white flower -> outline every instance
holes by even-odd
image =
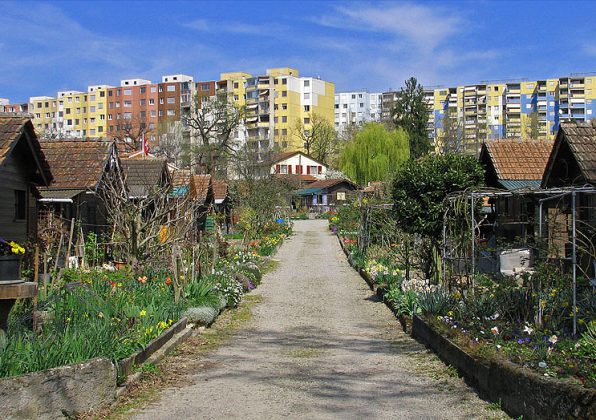
[[[531,335],[532,334],[534,330],[530,326],[526,324],[523,330],[523,331],[529,335]]]
[[[499,351],[500,350],[502,346],[500,345],[496,345],[496,347]]]
[[[538,366],[541,368],[546,368],[547,366],[547,364],[543,361],[542,361],[538,363]]]
[[[558,340],[557,336],[555,335],[554,335],[549,338],[549,342],[554,345]]]
[[[499,333],[499,328],[496,326],[491,328],[491,332],[495,335],[498,335]]]

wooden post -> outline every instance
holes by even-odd
[[[54,267],[54,271],[57,271],[58,263],[61,250],[63,243],[63,232],[61,231],[60,239],[57,251],[56,256]]]
[[[75,218],[72,218],[71,221],[69,238],[66,256],[65,264],[65,268],[68,268],[69,264],[70,253],[71,251],[72,242],[74,231]]]
[[[44,290],[43,294],[44,298],[47,298],[47,266],[48,258],[49,254],[47,249],[45,250],[44,251],[43,272],[43,286]]]

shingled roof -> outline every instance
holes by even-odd
[[[134,158],[121,159],[125,178],[125,182],[128,188],[131,197],[147,197],[150,187],[157,186],[162,186],[170,181],[170,178],[165,159],[151,158],[140,159]]]
[[[208,200],[210,193],[213,194],[213,187],[211,175],[192,175],[190,182],[190,197],[194,200],[201,202],[204,202]]]
[[[596,127],[586,123],[580,123],[568,122],[566,123],[561,123],[559,129],[552,152],[549,158],[548,163],[543,180],[543,185],[548,184],[549,175],[552,171],[564,142],[566,144],[573,155],[585,182],[596,184]]]
[[[214,197],[215,202],[218,204],[222,203],[228,196],[229,188],[228,190],[228,185],[226,182],[219,180],[213,180],[212,185]]]
[[[47,185],[52,179],[52,174],[49,166],[36,135],[30,118],[21,115],[9,114],[0,114],[0,166],[4,164],[7,156],[10,154],[17,144],[19,139],[23,136],[27,142],[40,176],[40,182]]]
[[[347,179],[342,178],[339,178],[335,179],[331,179],[319,180],[312,183],[308,185],[308,188],[314,188],[323,189],[330,188],[334,186],[343,182],[345,182],[351,185],[354,189],[358,188],[356,184]]]
[[[109,159],[114,149],[114,142],[106,141],[72,140],[64,141],[57,141],[53,140],[40,142],[42,150],[54,176],[54,180],[50,186],[51,189],[73,189],[94,190],[97,186],[101,179]]]
[[[537,181],[541,180],[553,146],[553,141],[539,140],[524,140],[512,139],[510,140],[489,140],[485,142],[483,146],[486,150],[494,167],[496,173],[499,180],[533,180]]]

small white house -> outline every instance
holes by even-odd
[[[310,175],[318,180],[322,180],[326,178],[326,174],[328,167],[323,163],[299,151],[291,152],[281,153],[274,157],[273,161],[272,161],[270,173],[272,174],[293,175]]]

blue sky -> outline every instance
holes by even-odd
[[[407,77],[414,75],[425,85],[454,85],[490,80],[526,77],[530,79],[560,76],[578,72],[596,72],[596,2],[489,2],[396,2],[332,1],[273,2],[248,1],[226,2],[129,2],[1,2],[0,7],[0,96],[15,102],[27,100],[29,96],[52,95],[63,89],[84,90],[88,84],[118,84],[121,78],[142,77],[157,81],[164,74],[192,74],[196,80],[214,80],[222,71],[244,71],[260,74],[268,67],[289,66],[298,68],[302,75],[317,76],[335,82],[337,91],[364,89],[375,91],[399,88]]]

